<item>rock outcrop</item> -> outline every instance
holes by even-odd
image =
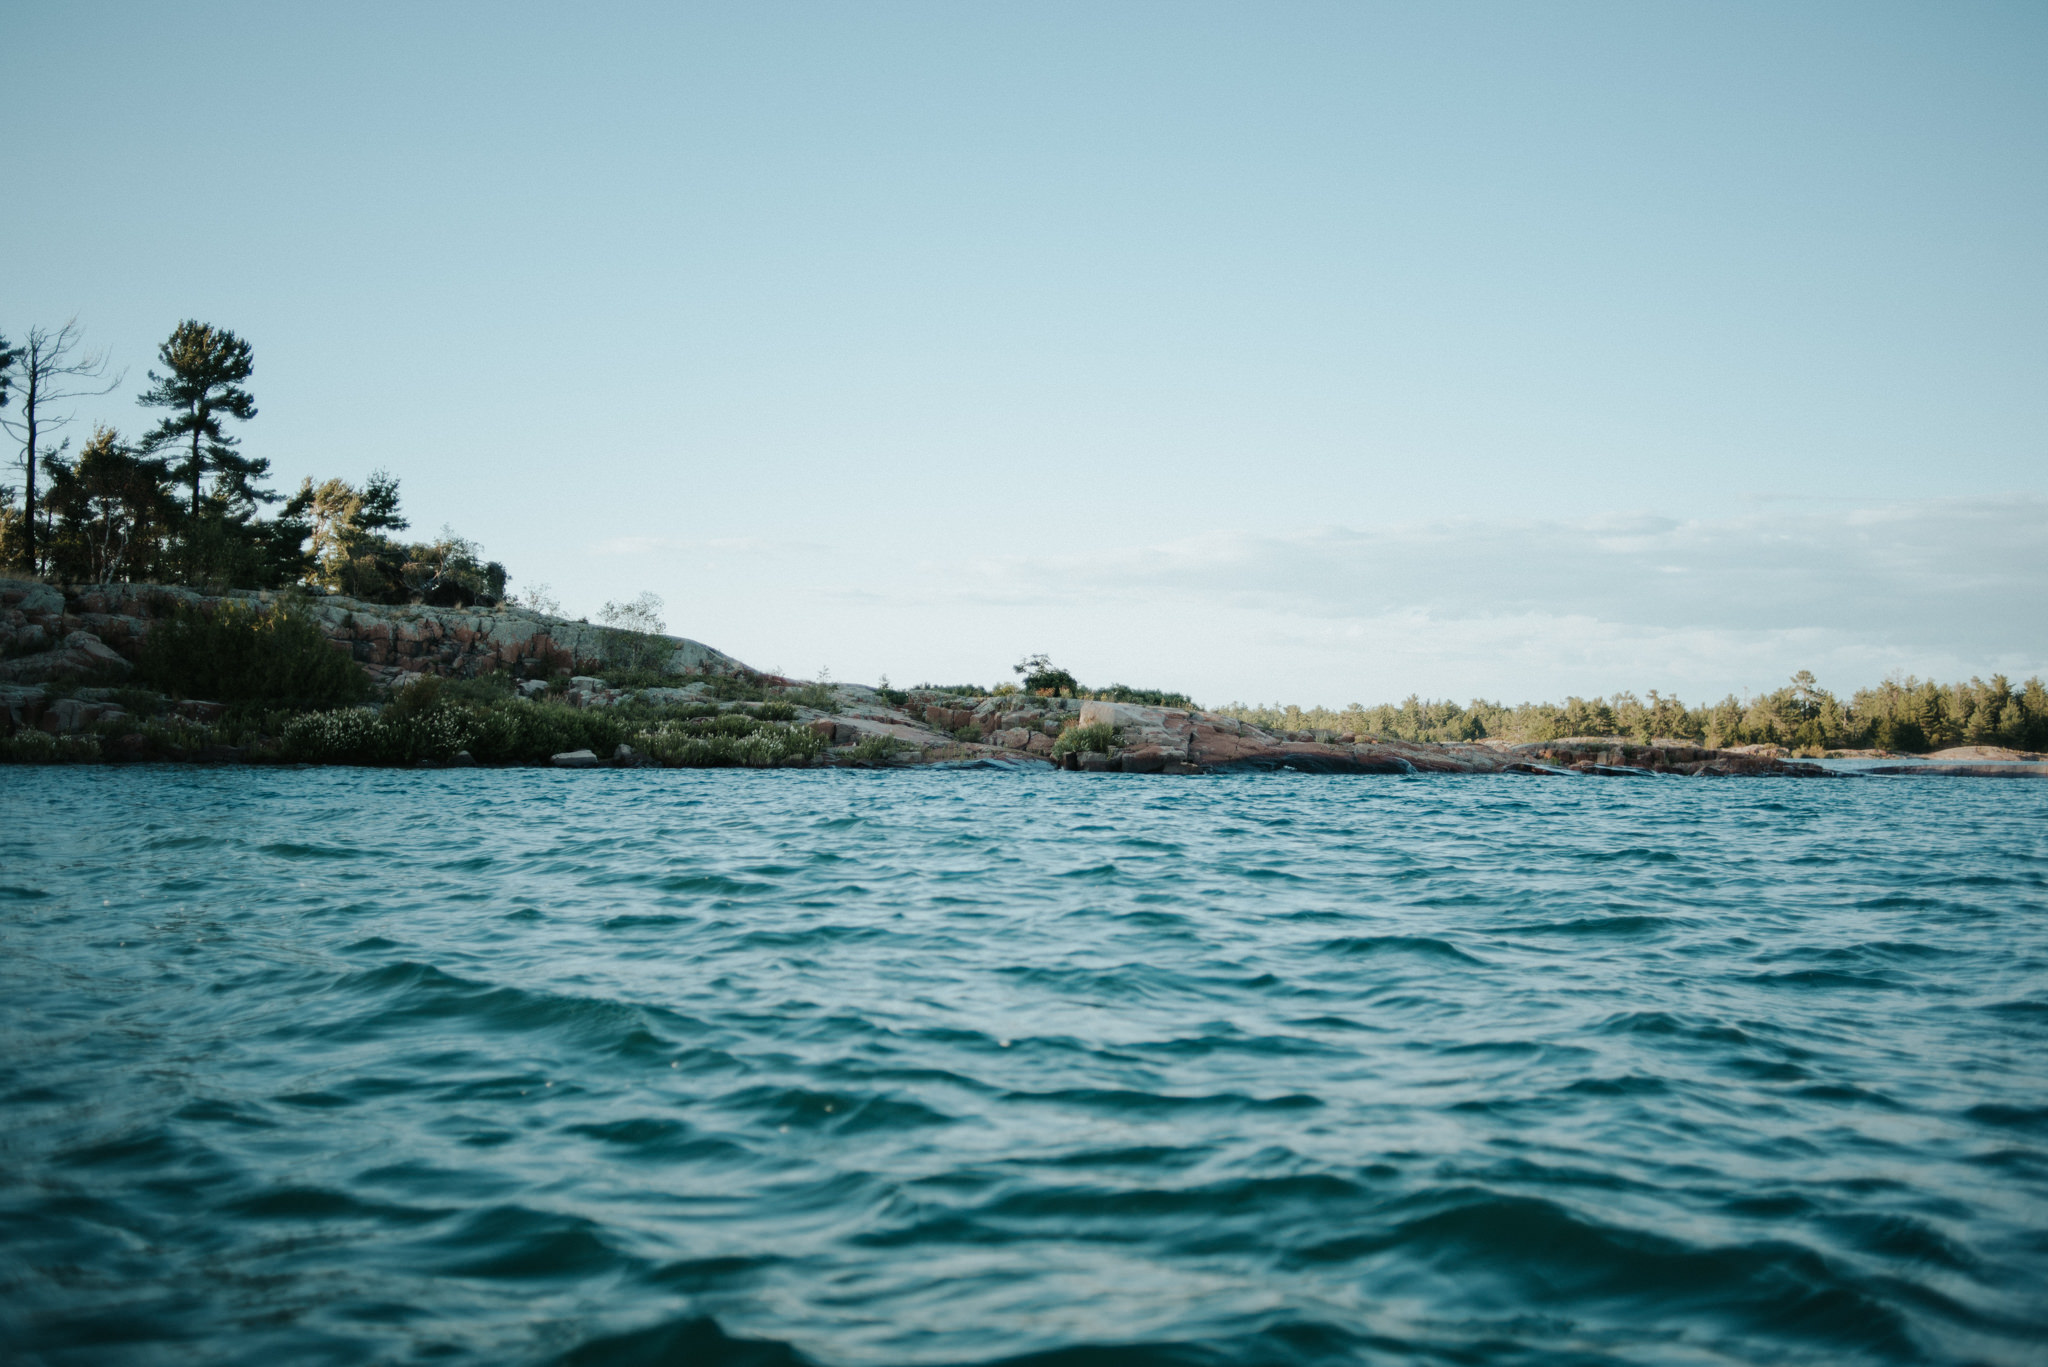
[[[795,719],[828,742],[829,763],[1050,763],[1061,733],[1073,727],[1106,727],[1105,749],[1061,751],[1060,765],[1076,771],[1169,774],[1254,770],[1376,774],[1821,775],[1828,771],[1762,750],[1713,750],[1672,742],[1638,745],[1605,738],[1575,738],[1530,745],[1416,743],[1371,736],[1274,732],[1210,712],[1012,693],[981,698],[928,690],[903,695],[845,685],[829,688],[830,705],[794,707]],[[631,698],[641,704],[702,706],[715,700],[706,675],[785,685],[696,640],[621,635],[603,628],[513,608],[395,607],[339,597],[295,598],[332,644],[388,689],[431,675],[461,677],[506,670],[532,695],[558,678],[559,698],[572,707],[611,707]],[[123,715],[109,688],[133,668],[154,625],[186,606],[210,613],[229,601],[267,607],[281,595],[250,592],[210,594],[163,586],[115,584],[61,589],[35,581],[0,579],[0,726],[70,735]],[[601,664],[623,649],[678,676],[676,686],[628,691],[608,684]],[[564,751],[551,761],[562,768],[639,763],[636,757]],[[175,708],[194,722],[208,721],[218,704],[187,701]],[[69,696],[54,697],[45,684],[58,683]]]
[[[376,680],[389,685],[412,673],[464,677],[505,668],[526,677],[545,677],[613,656],[620,637],[605,628],[513,608],[454,608],[374,604],[339,596],[295,597],[336,648],[347,653]],[[169,586],[120,584],[59,588],[36,581],[0,579],[0,682],[33,683],[79,679],[117,679],[132,667],[153,624],[187,605],[209,613],[228,601],[264,608],[281,599],[277,593],[236,591],[209,594]],[[692,639],[636,638],[634,646],[652,646],[649,661],[677,673],[740,674],[750,672],[737,660]]]
[[[1065,751],[1059,766],[1078,772],[1177,774],[1255,770],[1366,774],[1526,774],[1620,776],[1677,775],[1726,776],[1747,775],[1826,776],[1826,769],[1773,756],[1709,749],[1667,741],[1643,746],[1605,738],[1582,738],[1531,745],[1433,744],[1366,736],[1271,732],[1221,714],[1110,702],[1044,698],[1013,694],[980,700],[916,693],[899,709],[865,688],[839,690],[862,700],[856,708],[820,719],[842,745],[865,735],[887,735],[915,748],[906,759],[953,760],[1005,757],[1019,762],[1051,757],[1058,734],[1069,727],[1106,727],[1115,738],[1106,751]]]

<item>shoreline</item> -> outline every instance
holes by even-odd
[[[1849,776],[2048,777],[2042,756],[1969,747],[1924,758],[1858,751],[1854,768],[1831,767],[1772,746],[1713,748],[1687,741],[1581,736],[1544,741],[1409,741],[1368,734],[1278,731],[1213,711],[1035,693],[807,683],[753,670],[731,656],[688,638],[621,631],[518,609],[381,605],[338,596],[231,590],[216,594],[148,583],[58,587],[34,580],[0,579],[0,758],[20,764],[309,764],[386,768],[448,767],[1053,768],[1067,772],[1184,776],[1249,771],[1401,775],[1427,773],[1618,777],[1842,777]],[[380,701],[316,707],[226,703],[132,687],[153,629],[170,619],[212,619],[226,606],[267,611],[285,605],[311,623],[305,648],[337,669],[320,645],[351,661]]]

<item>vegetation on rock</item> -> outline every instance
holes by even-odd
[[[221,602],[211,614],[187,605],[153,625],[142,650],[139,669],[141,677],[176,695],[222,702],[255,702],[303,707],[329,707],[360,700],[369,692],[369,680],[350,658],[334,649],[315,621],[284,602],[263,611],[240,602]]]
[[[1105,722],[1092,725],[1068,727],[1054,741],[1052,756],[1057,759],[1071,752],[1110,752],[1117,740],[1115,729]]]

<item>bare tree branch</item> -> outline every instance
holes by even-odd
[[[56,330],[31,326],[16,353],[10,388],[21,397],[20,409],[12,413],[0,408],[0,427],[22,443],[21,463],[25,474],[24,543],[29,573],[41,572],[41,559],[36,542],[37,460],[51,453],[45,438],[69,424],[75,415],[67,411],[51,411],[52,406],[109,393],[123,381],[124,372],[103,383],[108,359],[106,352],[79,352],[84,337],[75,317]]]

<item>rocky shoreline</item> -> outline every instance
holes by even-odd
[[[618,634],[604,628],[514,608],[470,609],[379,605],[344,597],[292,597],[295,607],[316,622],[329,645],[355,662],[386,699],[425,679],[508,674],[518,692],[573,709],[693,709],[696,717],[740,709],[720,682],[745,680],[763,696],[786,696],[778,715],[816,735],[811,755],[783,755],[776,767],[959,765],[1048,766],[1071,772],[1181,775],[1258,770],[1361,774],[1501,774],[1620,777],[1837,777],[1840,773],[1766,748],[1710,749],[1674,740],[1642,744],[1592,736],[1525,744],[1412,742],[1369,735],[1274,732],[1213,712],[1019,693],[975,697],[935,690],[888,692],[856,685],[809,684],[761,673],[702,643],[675,637],[635,638],[672,685],[614,688],[599,671]],[[125,688],[154,625],[182,609],[210,613],[229,601],[271,607],[282,595],[244,592],[209,594],[158,585],[55,586],[0,578],[0,735],[34,732],[79,742],[69,759],[218,762],[289,758],[261,745],[218,744],[207,730],[226,710],[218,701],[162,698],[164,723],[146,742],[128,723]],[[633,767],[665,762],[623,741],[605,755],[589,749],[558,751],[547,762],[566,768]],[[466,750],[425,763],[474,763]],[[2048,766],[2001,766],[2001,773]]]

